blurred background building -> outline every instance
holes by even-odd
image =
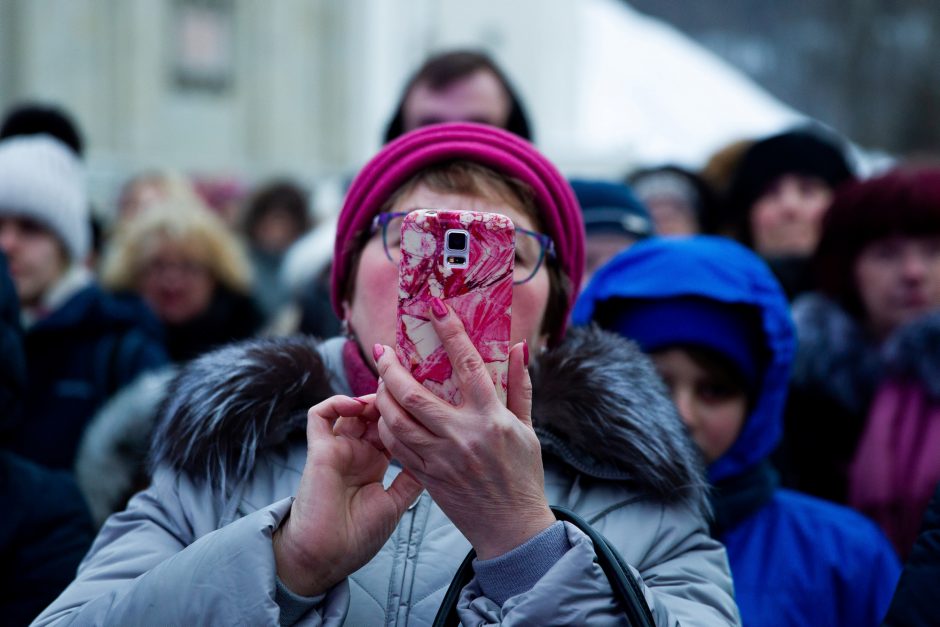
[[[905,151],[935,136],[937,117],[917,108],[917,93],[934,104],[938,81],[919,85],[913,74],[935,72],[937,63],[907,67],[895,74],[880,60],[878,74],[868,75],[857,38],[877,31],[876,22],[843,41],[835,35],[846,24],[819,13],[803,20],[795,2],[785,12],[773,3],[705,1],[695,3],[597,0],[273,0],[0,0],[0,109],[25,99],[58,103],[74,114],[85,134],[92,191],[98,207],[112,208],[117,186],[131,174],[155,167],[171,167],[202,176],[240,180],[247,184],[280,173],[314,184],[327,211],[338,202],[344,180],[379,146],[382,131],[408,77],[430,53],[460,45],[489,51],[515,83],[533,120],[536,142],[570,174],[619,176],[635,166],[667,160],[698,167],[715,150],[734,140],[770,133],[800,120],[805,111],[871,148]],[[917,48],[937,54],[936,32],[910,17],[888,22],[875,52],[881,52],[911,33]],[[826,71],[814,52],[840,46],[851,56]],[[903,94],[877,90],[879,77],[900,81],[901,73],[911,89]],[[840,81],[852,82],[871,98],[848,97]],[[849,5],[875,6],[868,0],[836,4],[849,16]],[[792,28],[804,34],[793,46]],[[914,132],[932,127],[934,135]]]

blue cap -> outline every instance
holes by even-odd
[[[648,210],[625,184],[598,180],[581,180],[575,179],[570,182],[582,210],[587,235],[605,233],[622,234],[638,239],[642,239],[654,234],[654,227]]]

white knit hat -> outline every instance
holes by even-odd
[[[83,170],[80,162],[68,147],[48,135],[13,136],[0,142],[0,216],[21,216],[30,218],[45,226],[62,241],[73,262],[82,262],[88,254],[91,240],[90,215]]]

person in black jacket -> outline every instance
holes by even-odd
[[[0,615],[6,625],[26,625],[63,590],[75,575],[77,567],[91,543],[94,533],[86,505],[71,477],[63,472],[47,470],[8,451],[0,449],[0,500],[4,513],[0,520]],[[21,414],[23,397],[26,386],[26,368],[15,288],[10,280],[4,255],[0,252],[0,417],[9,423]]]
[[[925,515],[921,532],[903,569],[899,583],[885,620],[885,625],[892,627],[924,627],[940,625],[940,605],[936,601],[936,594],[940,577],[940,484],[937,489]]]
[[[90,248],[89,211],[81,165],[72,150],[47,134],[10,137],[0,142],[0,248],[7,256],[11,276],[22,310],[20,316],[24,328],[28,386],[24,399],[26,420],[7,425],[0,439],[8,449],[49,467],[71,469],[77,444],[91,415],[111,395],[142,372],[166,363],[158,325],[139,300],[118,300],[105,294],[97,285],[86,263]]]

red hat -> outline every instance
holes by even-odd
[[[532,189],[541,220],[554,243],[558,264],[571,283],[570,308],[578,294],[584,268],[584,248],[585,238],[581,212],[571,186],[551,163],[529,143],[510,133],[491,126],[468,123],[449,123],[420,128],[404,135],[387,145],[360,171],[348,191],[338,222],[335,244],[331,294],[333,307],[338,316],[343,317],[341,304],[349,276],[357,235],[367,228],[389,198],[404,184],[423,169],[443,161],[464,160],[486,166],[500,173],[522,181]],[[550,344],[557,344],[564,335],[567,313],[558,328],[550,330]]]

